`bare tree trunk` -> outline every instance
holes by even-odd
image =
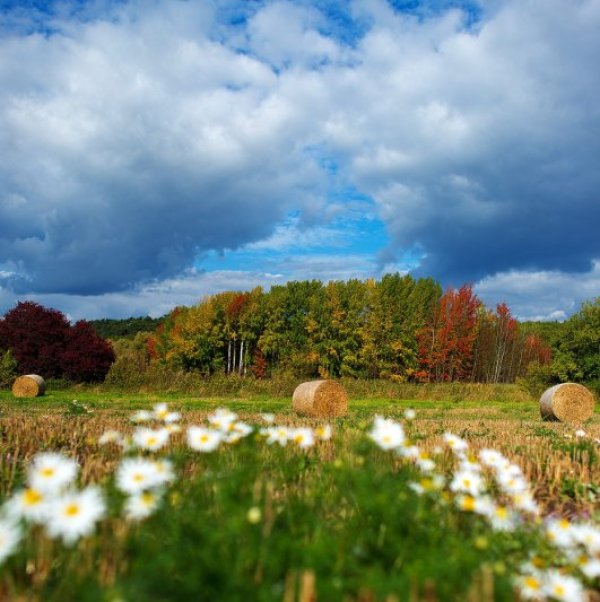
[[[226,373],[229,374],[231,373],[231,352],[232,342],[230,338],[228,342],[227,361],[227,368]]]
[[[240,346],[239,363],[239,372],[240,376],[242,375],[243,367],[243,355],[244,341],[242,338]]]

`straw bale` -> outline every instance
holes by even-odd
[[[582,385],[574,383],[562,383],[549,388],[543,393],[540,399],[540,408],[542,419],[552,421],[558,421],[574,423],[582,423],[593,415],[595,401],[593,393],[588,389]]]
[[[44,395],[46,387],[44,379],[40,376],[35,374],[28,374],[30,375],[19,376],[14,382],[12,388],[13,395],[16,397],[36,397]]]
[[[293,394],[293,408],[297,414],[314,417],[337,417],[346,415],[348,408],[348,396],[342,385],[335,381],[329,380],[318,380],[305,382],[297,386]]]

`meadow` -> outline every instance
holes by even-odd
[[[23,519],[19,543],[0,565],[0,600],[142,601],[147,600],[308,600],[387,601],[597,600],[600,545],[600,414],[583,425],[541,422],[537,401],[516,395],[480,389],[481,397],[456,399],[456,389],[438,390],[428,398],[351,397],[349,417],[328,422],[295,417],[289,398],[261,394],[214,398],[177,394],[129,393],[88,389],[50,390],[43,399],[16,401],[9,392],[0,392],[0,498],[5,516],[17,497],[36,487],[32,470],[42,453],[59,452],[80,467],[70,487],[79,490],[98,484],[103,508],[83,535],[72,536],[52,522],[51,512]],[[153,462],[165,458],[168,476],[158,486],[136,491],[125,485],[124,462],[139,458]],[[220,432],[214,449],[190,441],[191,425],[202,434]],[[501,465],[519,485],[515,490],[502,478]],[[163,444],[154,441],[168,426]]]

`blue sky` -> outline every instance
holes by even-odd
[[[176,305],[196,303],[205,294],[301,279],[377,278],[392,271],[435,277],[445,286],[469,283],[489,306],[505,300],[522,319],[562,319],[577,310],[581,301],[600,295],[600,110],[599,106],[600,0],[430,0],[94,0],[22,1],[0,2],[0,314],[25,298],[58,308],[74,319],[164,314]]]

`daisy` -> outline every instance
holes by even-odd
[[[282,427],[271,427],[267,429],[267,444],[271,445],[277,442],[281,447],[286,446],[291,437],[291,431],[286,427],[280,426]]]
[[[468,448],[468,443],[464,440],[457,436],[451,433],[446,433],[443,435],[443,439],[446,444],[453,452],[458,453],[465,452]]]
[[[32,488],[27,488],[16,492],[6,503],[5,509],[8,515],[15,518],[21,518],[37,524],[41,524],[45,522],[48,509],[48,501],[49,495],[39,490]]]
[[[0,565],[8,557],[15,552],[22,538],[22,532],[19,525],[10,520],[4,519],[0,519]]]
[[[571,547],[574,542],[575,533],[573,525],[567,519],[552,519],[547,522],[545,532],[548,541],[558,547],[565,548]]]
[[[167,403],[158,403],[153,408],[152,416],[156,419],[164,422],[168,424],[176,422],[181,419],[181,414],[178,412],[170,412],[168,409]]]
[[[580,524],[572,527],[573,536],[576,542],[584,546],[589,554],[596,555],[600,553],[600,528],[597,527],[590,524]]]
[[[401,424],[397,423],[390,419],[386,419],[380,416],[376,416],[374,422],[373,430],[369,433],[369,437],[382,449],[387,450],[395,449],[403,445],[405,440],[405,435],[404,430]]]
[[[319,426],[315,429],[315,436],[319,439],[323,441],[327,441],[331,439],[332,435],[332,427],[328,424],[323,425]]]
[[[144,410],[139,410],[131,416],[130,420],[137,423],[150,421],[153,417],[152,411]]]
[[[229,430],[230,426],[237,418],[237,414],[234,413],[227,409],[222,408],[218,408],[213,414],[208,416],[208,421],[213,428],[221,430]]]
[[[102,434],[98,441],[99,445],[104,445],[112,443],[121,444],[123,439],[121,433],[115,430],[111,430],[109,429]]]
[[[502,505],[498,505],[496,506],[492,506],[488,515],[492,528],[497,531],[513,531],[516,527],[517,523],[515,515],[510,509]]]
[[[523,492],[517,493],[512,496],[512,502],[515,508],[519,510],[530,514],[537,515],[540,513],[540,509],[537,503],[529,491],[525,491]]]
[[[211,452],[217,449],[223,438],[223,434],[218,431],[196,426],[190,426],[187,430],[187,441],[189,446],[196,451],[205,452]]]
[[[132,495],[154,488],[162,484],[164,480],[158,467],[156,462],[141,457],[124,459],[118,467],[115,475],[117,488],[124,493]]]
[[[77,462],[58,453],[51,452],[47,452],[36,455],[28,470],[28,482],[33,489],[49,493],[57,492],[69,485],[73,482],[77,474],[79,467]]]
[[[50,537],[60,537],[66,545],[72,545],[81,537],[91,534],[96,524],[104,515],[106,506],[99,488],[89,487],[80,491],[70,491],[53,500],[50,505],[46,527],[47,532]]]
[[[476,473],[469,471],[457,471],[454,475],[453,479],[449,486],[452,492],[456,492],[465,493],[475,497],[484,491],[485,487],[481,476]]]
[[[164,447],[168,442],[170,434],[168,430],[164,428],[156,430],[144,427],[138,427],[133,435],[133,440],[136,446],[142,449],[152,451],[156,451]]]
[[[592,580],[600,577],[600,560],[596,558],[585,557],[580,559],[579,563],[579,568],[584,575],[589,579]]]
[[[404,418],[409,421],[415,420],[416,416],[416,412],[413,408],[409,408],[404,411]]]
[[[577,579],[568,575],[564,575],[555,570],[551,570],[546,573],[544,577],[543,590],[546,595],[560,602],[584,602],[586,598],[583,586]]]
[[[482,464],[490,468],[498,469],[506,465],[507,459],[499,452],[493,449],[482,449],[479,453],[479,458]]]
[[[292,441],[302,448],[308,448],[313,446],[315,441],[314,436],[312,429],[303,427],[303,428],[295,428],[291,434]]]
[[[532,574],[522,575],[516,578],[516,584],[522,599],[529,600],[542,600],[546,597],[543,592],[543,586],[541,577],[536,573],[530,573]]]
[[[162,498],[156,491],[145,491],[131,496],[126,500],[124,508],[124,513],[127,519],[135,521],[143,520],[151,515],[158,507]]]
[[[271,413],[261,413],[261,417],[263,421],[267,424],[273,424],[275,420],[275,415]]]

